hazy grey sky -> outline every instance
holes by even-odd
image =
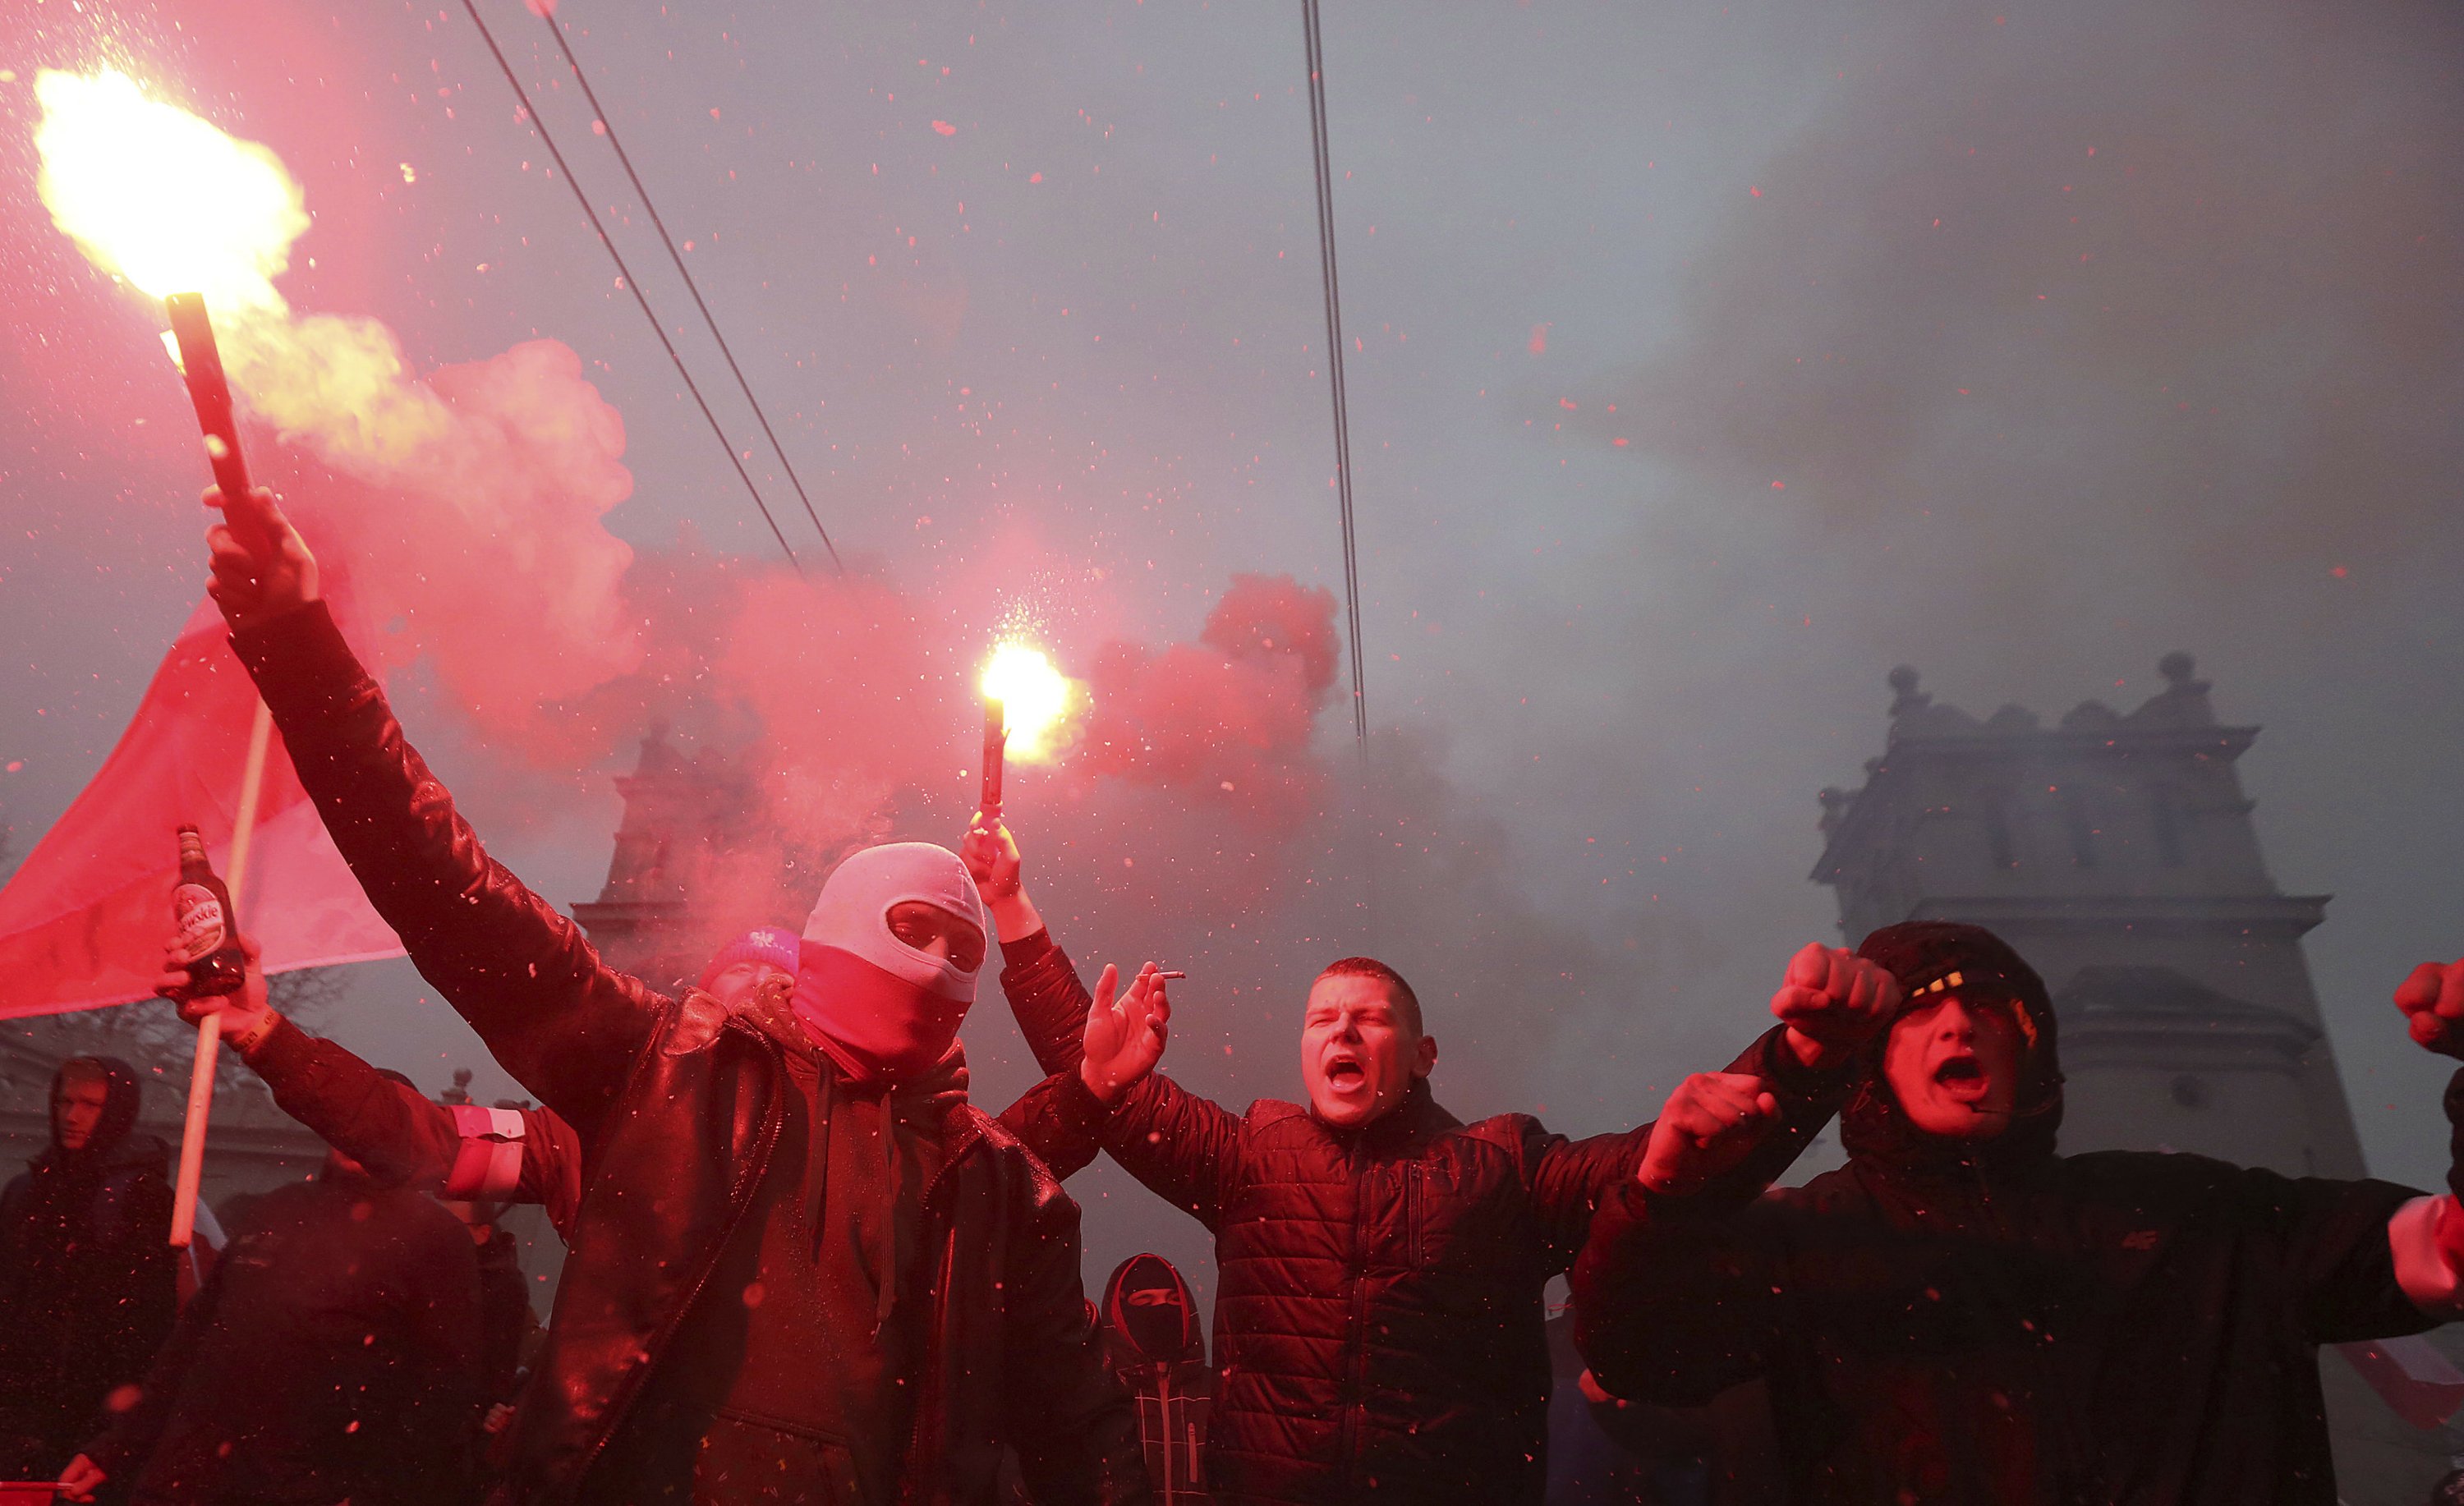
[[[1832,931],[1812,797],[1881,750],[1893,663],[1967,709],[2137,704],[2166,649],[2195,651],[2224,718],[2267,729],[2241,767],[2278,883],[2337,897],[2309,949],[2373,1169],[2421,1184],[2442,1173],[2441,1067],[2406,1042],[2386,995],[2412,962],[2464,951],[2458,915],[2459,459],[2464,459],[2464,21],[2453,6],[2216,3],[1329,5],[1325,30],[1347,322],[1371,705],[1436,827],[1480,861],[1415,870],[1378,898],[1386,936],[1441,1006],[1441,1094],[1464,1115],[1543,1104],[1556,1128],[1594,1131],[1647,1118],[1682,1071],[1716,1065],[1753,1031],[1786,953]],[[1185,640],[1235,571],[1339,582],[1297,5],[689,5],[567,0],[577,47],[842,546],[919,599],[998,582],[1089,632]],[[92,63],[105,45],[289,164],[318,218],[286,289],[300,307],[382,317],[419,365],[484,359],[537,334],[568,342],[627,424],[636,492],[608,525],[647,548],[689,526],[722,551],[774,549],[457,8],[253,0],[0,18],[7,414],[0,418],[0,798],[21,854],[97,766],[201,581],[193,438],[143,310],[89,275],[33,199],[31,71]],[[1314,949],[1356,940],[1288,917],[1278,950],[1217,971],[1293,997],[1216,997],[1195,969],[1171,1065],[1230,1102],[1296,1091],[1291,1011]],[[502,0],[484,8],[671,326],[690,314],[537,21]],[[501,855],[561,901],[596,890],[616,809],[603,768],[546,798],[477,800]],[[1214,959],[1213,916],[1107,911],[1096,871],[1115,855],[1070,849],[1015,810],[1083,961],[1138,943]],[[400,966],[371,969],[336,1035],[427,1080],[484,1059]],[[1135,1190],[1100,1172],[1085,1183],[1092,1260],[1198,1243]],[[990,991],[974,1026],[980,1098],[1003,1102],[1027,1073]],[[488,760],[405,679],[413,733],[451,775]],[[715,394],[724,373],[690,329],[678,339]],[[1349,733],[1338,704],[1320,728],[1336,770]],[[1499,971],[1521,980],[1512,1011],[1482,993]]]

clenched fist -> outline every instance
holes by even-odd
[[[2449,964],[2426,963],[2419,965],[2395,991],[2394,1002],[2407,1015],[2410,1037],[2427,1050],[2464,1059],[2464,959]]]
[[[1771,1012],[1788,1026],[1788,1041],[1802,1064],[1809,1067],[1835,1067],[1860,1050],[1890,1023],[1903,1000],[1900,986],[1887,970],[1846,949],[1809,944],[1792,958],[1782,986],[1771,998]]]
[[[1013,835],[998,816],[988,818],[980,811],[975,815],[958,851],[1003,942],[1017,942],[1042,928],[1044,924],[1023,885],[1023,859]]]
[[[207,506],[223,511],[224,520],[209,529],[208,536],[212,573],[209,589],[232,629],[243,630],[319,599],[317,562],[296,528],[281,511],[272,491],[254,487],[242,499],[226,499],[218,488],[209,488],[203,496]]]
[[[1651,1191],[1676,1196],[1689,1195],[1741,1162],[1780,1120],[1778,1102],[1761,1078],[1750,1074],[1706,1073],[1691,1075],[1677,1087],[1654,1125],[1637,1177]]]

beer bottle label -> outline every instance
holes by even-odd
[[[172,906],[182,963],[195,963],[211,955],[223,946],[228,933],[222,904],[210,889],[201,884],[182,884],[174,891]]]

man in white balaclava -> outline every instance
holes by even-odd
[[[796,979],[776,978],[733,1006],[700,988],[672,999],[604,963],[578,927],[490,858],[418,754],[319,598],[315,558],[266,491],[231,500],[231,528],[213,530],[214,594],[319,815],[371,901],[431,985],[477,1032],[505,1069],[572,1126],[590,1162],[548,1337],[503,1445],[500,1500],[601,1503],[805,1501],[833,1506],[994,1502],[1006,1449],[1016,1451],[1027,1488],[1044,1506],[1109,1506],[1150,1498],[1130,1406],[1094,1348],[1079,1271],[1078,1211],[1045,1169],[1001,1126],[968,1104],[957,1035],[984,956],[987,924],[958,859],[935,847],[902,843],[858,853],[832,875],[800,942]],[[1098,1080],[1127,1080],[1152,1066],[1161,1033],[1142,995],[1089,1020]]]
[[[974,882],[955,854],[931,843],[904,842],[868,848],[849,857],[830,875],[804,928],[793,996],[795,1016],[833,1059],[853,1076],[909,1083],[935,1068],[953,1048],[957,1028],[973,1000],[986,948],[987,923]]]

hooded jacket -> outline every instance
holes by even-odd
[[[2062,1158],[2054,1149],[2062,1105],[2057,1022],[2041,980],[2003,942],[1978,928],[1925,921],[1883,928],[1859,948],[1913,991],[1955,973],[2002,982],[2034,1030],[2010,1130],[1981,1143],[1929,1137],[1906,1119],[1881,1070],[1888,1032],[1870,1051],[1841,1127],[1848,1166],[1741,1211],[1624,1188],[1604,1207],[1573,1278],[1579,1350],[1613,1395],[1691,1406],[1749,1378],[1766,1378],[1793,1499],[1816,1503],[2008,1503],[2330,1506],[2337,1499],[2315,1352],[2321,1342],[2415,1333],[2432,1324],[2399,1287],[2387,1227],[2414,1191],[2384,1182],[2293,1178],[2189,1155],[2111,1151]]]
[[[576,926],[486,855],[319,602],[234,635],[231,644],[263,693],[307,791],[348,864],[424,975],[477,1032],[500,1063],[573,1128],[588,1168],[550,1330],[510,1435],[506,1496],[529,1502],[624,1494],[631,1482],[592,1476],[594,1468],[652,1379],[762,1187],[794,1093],[779,1041],[698,990],[673,1000],[605,966]],[[1094,1352],[1079,1273],[1078,1211],[1047,1172],[989,1117],[962,1106],[946,1119],[937,1171],[919,1193],[921,1253],[932,1277],[914,1297],[918,1357],[903,1500],[924,1503],[988,1501],[1004,1442],[1020,1451],[1027,1481],[1046,1506],[1147,1499],[1128,1405]]]
[[[1097,1329],[1108,1362],[1135,1401],[1147,1467],[1159,1498],[1199,1506],[1208,1501],[1203,1460],[1215,1377],[1207,1365],[1202,1319],[1194,1295],[1178,1270],[1163,1256],[1150,1253],[1133,1255],[1120,1263],[1108,1281],[1098,1309]]]
[[[0,1467],[13,1475],[51,1477],[100,1425],[104,1400],[114,1388],[139,1382],[177,1319],[176,1259],[166,1241],[171,1202],[167,1146],[158,1136],[135,1131],[141,1093],[135,1070],[115,1057],[72,1059],[102,1074],[107,1093],[100,1121],[84,1147],[71,1152],[58,1145],[57,1094],[72,1063],[63,1063],[53,1081],[53,1141],[0,1195]]]
[[[1066,1176],[1104,1150],[1158,1196],[1194,1214],[1215,1236],[1220,1279],[1214,1320],[1218,1381],[1206,1464],[1216,1500],[1245,1503],[1538,1503],[1545,1486],[1546,1417],[1551,1386],[1542,1294],[1580,1251],[1595,1204],[1637,1169],[1650,1126],[1573,1142],[1519,1114],[1465,1124],[1436,1102],[1423,1078],[1395,1108],[1356,1129],[1328,1126],[1300,1105],[1263,1100],[1237,1115],[1154,1073],[1106,1112],[1072,1070],[1058,1070],[1016,1107],[1031,1143]],[[1837,1103],[1834,1079],[1801,1069],[1771,1032],[1730,1067],[1770,1077],[1785,1101],[1786,1126],[1711,1195],[1748,1200],[1791,1162]],[[1003,949],[1012,1006],[1046,1067],[1064,1059],[1059,1034],[1087,1015],[1088,994],[1060,949],[1032,938]]]

